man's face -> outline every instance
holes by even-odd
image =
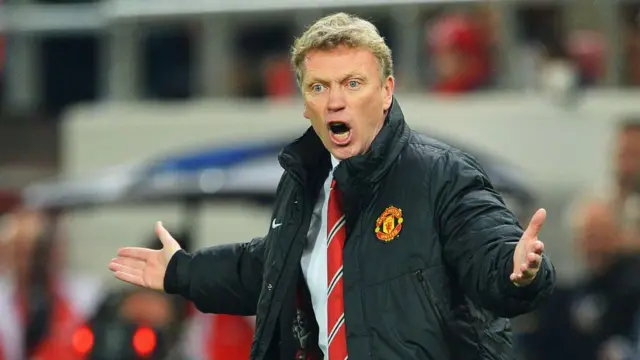
[[[362,48],[350,48],[343,45],[331,50],[315,50],[308,53],[305,59],[302,86],[305,110],[303,115],[311,121],[312,126],[330,153],[340,161],[366,152],[383,124],[386,112],[391,106],[395,80],[391,76],[381,82],[380,63],[370,50]]]
[[[620,133],[618,140],[617,167],[619,181],[621,185],[628,188],[636,186],[637,177],[640,171],[640,129],[634,129],[628,129]]]
[[[20,276],[26,275],[30,268],[32,263],[33,254],[39,239],[44,231],[45,219],[40,213],[25,211],[17,211],[17,212],[6,215],[0,230],[0,239],[2,246],[3,255],[8,264],[4,264]]]
[[[619,251],[623,241],[622,235],[615,221],[614,215],[609,207],[603,203],[593,203],[588,205],[578,220],[580,225],[577,235],[577,244],[584,256],[589,267],[593,269],[599,268],[608,257],[613,253]]]

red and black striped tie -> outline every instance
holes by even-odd
[[[328,298],[327,302],[328,336],[328,360],[344,360],[348,358],[347,347],[344,312],[343,271],[343,249],[346,237],[345,217],[342,211],[342,195],[336,184],[334,179],[331,186],[328,205],[327,224],[327,264]]]

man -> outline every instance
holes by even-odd
[[[480,22],[470,16],[462,14],[454,14],[438,19],[434,25],[428,28],[426,36],[430,41],[430,50],[433,54],[437,77],[433,90],[442,94],[457,94],[470,92],[487,88],[491,82],[491,47],[489,36],[481,26]]]
[[[640,242],[637,235],[640,228],[640,119],[634,118],[629,118],[621,123],[617,136],[617,142],[615,152],[615,187],[614,191],[611,195],[612,199],[612,207],[619,224],[624,228],[625,234],[628,238],[628,246],[638,249]]]
[[[543,244],[537,237],[546,213],[539,209],[527,230],[523,232],[475,160],[455,149],[410,130],[393,95],[395,83],[390,50],[371,23],[341,12],[318,20],[294,43],[292,61],[304,98],[304,116],[311,121],[311,129],[281,152],[279,159],[285,171],[277,190],[277,198],[268,235],[245,243],[211,247],[192,254],[184,252],[159,222],[155,228],[165,248],[160,251],[136,248],[122,248],[109,266],[117,278],[134,284],[181,295],[193,301],[202,312],[256,315],[256,327],[251,359],[347,359],[511,359],[508,321],[497,316],[511,317],[531,310],[550,294],[555,280],[554,269],[543,253]]]
[[[636,277],[627,275],[640,272],[640,253],[627,247],[624,231],[607,201],[599,199],[579,204],[572,215],[571,222],[577,252],[584,257],[586,268],[585,277],[576,284],[556,290],[552,299],[530,314],[536,329],[523,340],[528,360],[545,360],[576,359],[585,360],[638,359],[638,340],[640,336],[640,280]]]
[[[40,212],[17,208],[7,215],[6,221],[0,229],[0,241],[4,241],[10,262],[8,272],[0,275],[0,356],[0,360],[37,359],[47,360],[64,358],[71,360],[84,358],[75,351],[73,342],[73,333],[93,312],[98,304],[102,290],[102,284],[93,277],[68,272],[63,265],[64,239],[60,237],[60,230],[55,220]]]

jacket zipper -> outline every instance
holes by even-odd
[[[291,243],[284,260],[283,270],[279,275],[275,282],[280,284],[284,269],[288,260],[288,254],[291,250],[291,246],[294,246],[295,238],[298,234],[304,222],[304,213],[306,210],[307,202],[300,203],[301,201],[299,195],[294,195],[294,204],[298,210],[302,212],[297,222],[296,227],[294,234],[294,238]],[[266,312],[267,316],[264,321],[268,323],[272,316],[272,310],[274,302],[273,299],[277,294],[273,293],[269,302],[269,306]],[[265,354],[266,350],[260,349],[260,352],[256,351],[256,353],[260,355],[255,357],[259,359],[263,359]],[[256,338],[262,338],[264,330],[265,324],[259,329],[260,333],[256,332]],[[293,176],[295,182],[296,181],[301,185],[302,183],[298,182],[298,177]],[[271,338],[267,343],[267,350],[272,340]],[[281,340],[279,346],[281,350]],[[272,331],[281,331],[279,329]],[[273,320],[276,322],[276,326],[277,324],[277,320]],[[275,286],[273,290],[275,292]]]
[[[428,303],[424,305],[428,307],[430,302],[437,315],[440,317],[441,321],[445,321],[435,301],[431,295],[428,284],[427,284],[423,270],[419,270],[415,272],[415,274],[417,279],[420,285],[422,292],[425,296],[425,301]]]
[[[421,270],[419,270],[415,272],[416,277],[418,281],[419,282],[423,292],[424,292],[427,297],[429,296],[428,292],[427,285],[424,278],[423,271]]]
[[[370,356],[371,360],[378,360],[380,359],[377,353],[371,337],[369,337],[370,345]],[[351,236],[356,236],[360,237],[363,232],[364,232],[363,227],[362,221],[357,221],[357,234],[351,234]],[[365,324],[369,324],[366,312],[363,309],[362,313],[363,319]],[[360,252],[354,251],[358,260],[358,269],[360,266]],[[361,306],[363,305],[361,302]]]

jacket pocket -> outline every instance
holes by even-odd
[[[424,286],[419,280],[414,269],[399,276],[381,283],[363,289],[362,308],[366,312],[368,322],[367,327],[371,336],[372,354],[360,354],[359,359],[370,359],[369,355],[375,359],[385,360],[390,359],[448,359],[447,343],[443,333],[442,320],[428,290],[429,286],[425,280]]]
[[[433,311],[438,318],[438,322],[443,326],[444,318],[443,313],[440,308],[438,299],[434,295],[434,291],[429,282],[425,274],[425,270],[417,270],[414,274],[417,284],[416,288],[418,295],[422,302],[424,311],[429,312]]]

